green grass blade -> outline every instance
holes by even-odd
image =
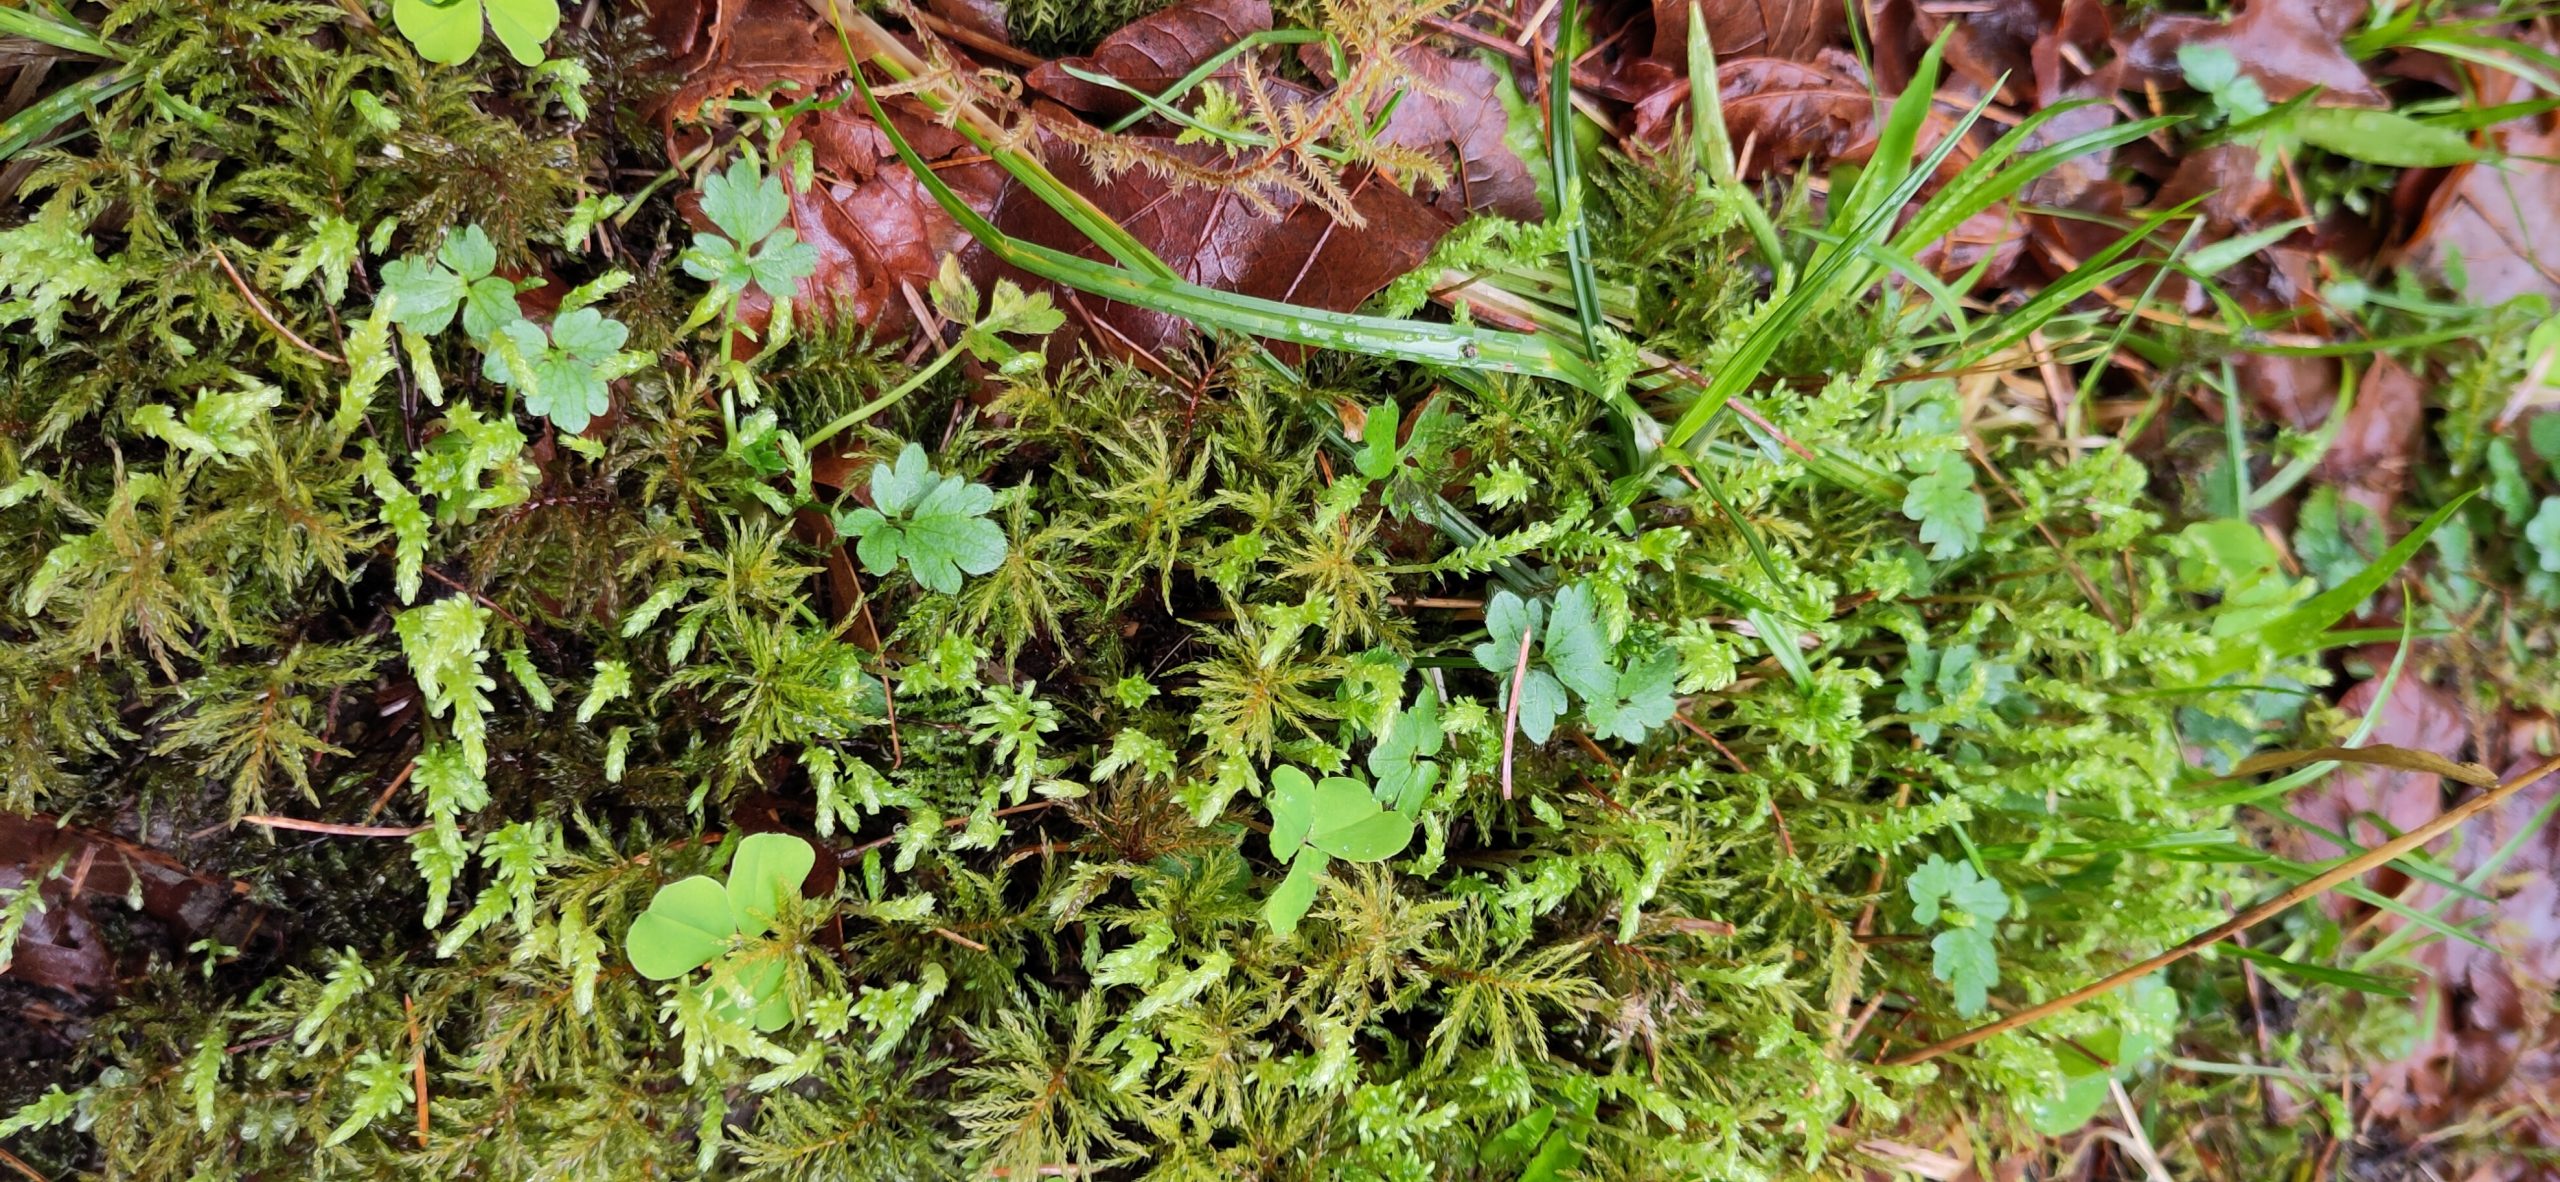
[[[1599,385],[1596,375],[1585,360],[1547,337],[1451,325],[1333,312],[1208,288],[1171,277],[1142,274],[1011,237],[964,202],[914,150],[856,74],[870,112],[897,154],[945,212],[1005,263],[1089,294],[1156,310],[1243,335],[1451,368],[1516,373],[1564,381],[1589,390]]]
[[[1710,32],[1700,6],[1693,0],[1690,7],[1687,71],[1691,87],[1692,134],[1698,160],[1713,184],[1737,193],[1739,211],[1764,260],[1774,269],[1783,269],[1788,259],[1770,217],[1756,195],[1742,188],[1729,132],[1723,118],[1718,74]]]
[[[1579,26],[1579,0],[1565,0],[1558,23],[1558,38],[1549,85],[1548,152],[1559,209],[1556,214],[1568,223],[1567,262],[1584,355],[1599,358],[1603,314],[1593,262],[1593,245],[1584,211],[1578,149],[1573,132],[1571,33]]]
[[[21,38],[75,53],[112,60],[123,60],[123,53],[82,24],[68,19],[56,19],[23,9],[0,6],[0,35]]]
[[[5,162],[30,146],[43,140],[96,104],[129,90],[141,80],[138,75],[122,68],[99,73],[59,90],[0,122],[0,162]]]

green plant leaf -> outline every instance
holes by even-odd
[[[2469,138],[2451,129],[2424,123],[2393,111],[2315,106],[2298,112],[2292,126],[2304,142],[2356,160],[2396,168],[2427,168],[2446,167],[2490,158],[2495,154],[2470,142]]]
[[[426,61],[455,66],[469,60],[477,50],[481,35],[482,13],[480,0],[393,0],[394,25]]]
[[[557,0],[485,0],[489,25],[500,41],[520,64],[530,67],[541,64],[544,59],[544,45],[560,25],[561,15]]]
[[[1273,769],[1270,778],[1272,791],[1269,805],[1273,818],[1269,839],[1270,850],[1276,859],[1287,862],[1298,854],[1314,822],[1315,785],[1307,774],[1294,766],[1283,765]]]
[[[723,952],[736,928],[728,891],[708,876],[694,876],[660,888],[643,914],[635,919],[625,939],[626,952],[636,972],[652,981],[671,980],[706,964]]]
[[[801,898],[801,886],[815,864],[816,851],[807,841],[792,834],[762,833],[744,838],[732,862],[727,890],[736,930],[752,937],[770,930],[774,915],[789,902]]]
[[[1903,514],[1920,524],[1920,539],[1931,546],[1929,558],[1941,562],[1960,557],[1974,550],[1987,526],[1987,504],[1973,486],[1970,466],[1959,459],[1942,457],[1937,465],[1911,482],[1902,505]]]
[[[1606,631],[1596,617],[1592,591],[1587,584],[1575,583],[1557,593],[1542,646],[1544,659],[1557,678],[1587,701],[1610,699],[1617,684],[1617,672],[1612,665]]]
[[[994,492],[986,486],[931,471],[920,445],[909,443],[894,464],[875,465],[870,484],[875,507],[858,508],[840,517],[839,529],[858,538],[857,554],[871,574],[888,574],[903,562],[923,588],[956,595],[964,575],[985,575],[1003,562],[1008,547],[1002,528],[985,516],[994,506]]]
[[[399,258],[382,266],[382,298],[396,300],[392,316],[405,327],[427,334],[439,333],[449,326],[465,295],[467,284],[451,270],[433,261],[416,258]]]
[[[1266,900],[1262,916],[1273,931],[1284,938],[1293,935],[1315,898],[1327,860],[1320,852],[1310,851],[1293,861],[1289,872]]]
[[[1930,943],[1934,953],[1932,971],[1934,976],[1951,985],[1957,1014],[1968,1018],[1978,1015],[1986,1008],[1989,988],[1999,982],[1999,972],[1996,952],[1988,930],[1978,927],[1949,928],[1937,934]]]

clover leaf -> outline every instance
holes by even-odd
[[[866,569],[877,576],[892,573],[903,561],[921,587],[949,595],[959,592],[963,573],[981,576],[1003,562],[1008,547],[1002,528],[985,516],[994,506],[994,492],[987,486],[933,471],[920,444],[908,443],[893,463],[875,465],[870,484],[873,506],[856,508],[838,518],[838,530],[858,538],[857,553]]]
[[[800,895],[800,885],[815,864],[816,850],[805,840],[788,834],[766,833],[744,838],[735,854],[726,886],[707,876],[693,876],[661,887],[625,935],[625,950],[636,972],[646,980],[663,981],[679,978],[728,954],[741,938],[752,939],[771,931],[776,913]],[[738,977],[759,1030],[773,1031],[788,1023],[791,1013],[780,995],[784,966],[780,960],[758,959],[739,964]]]
[[[773,297],[784,298],[795,290],[797,282],[815,273],[819,253],[783,224],[789,215],[789,197],[779,176],[764,174],[754,161],[741,156],[725,173],[712,173],[701,184],[702,211],[720,234],[699,233],[682,260],[687,273],[712,284],[733,297],[752,285]]]
[[[531,67],[543,62],[543,45],[557,29],[561,18],[557,0],[393,0],[394,24],[426,60],[449,65],[467,62],[479,48],[484,10],[488,24],[518,63]]]
[[[1596,737],[1613,738],[1632,743],[1641,742],[1647,733],[1670,720],[1677,709],[1676,685],[1679,669],[1677,653],[1665,648],[1617,673],[1610,694],[1586,702],[1585,714]]]
[[[1369,787],[1350,777],[1326,777],[1319,782],[1297,767],[1282,765],[1272,772],[1270,848],[1275,858],[1291,865],[1291,872],[1266,903],[1265,919],[1280,936],[1291,935],[1314,899],[1319,877],[1331,857],[1356,862],[1382,862],[1399,852],[1411,841],[1415,823],[1402,813],[1381,807]]]
[[[1402,815],[1412,819],[1441,775],[1441,767],[1430,759],[1441,751],[1446,741],[1438,714],[1438,697],[1426,689],[1411,708],[1405,709],[1375,746],[1366,761],[1371,774],[1377,778],[1377,793]]]

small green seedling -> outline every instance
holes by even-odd
[[[815,273],[819,260],[816,248],[799,240],[796,231],[786,224],[790,211],[789,197],[779,176],[763,174],[755,161],[743,155],[724,173],[710,173],[701,184],[701,209],[719,233],[698,233],[682,264],[689,274],[714,284],[716,289],[732,300],[752,285],[776,300],[790,299],[800,281]]]
[[[745,838],[734,857],[727,885],[700,874],[662,887],[626,934],[626,952],[636,972],[652,982],[676,979],[736,950],[740,944],[770,932],[776,913],[799,896],[800,885],[815,864],[815,849],[801,837],[766,832]],[[781,988],[785,965],[780,959],[764,959],[741,965],[737,977],[757,1030],[771,1032],[788,1024],[792,1015]]]
[[[1946,918],[1948,925],[1933,938],[1933,975],[1951,986],[1958,1015],[1968,1017],[1981,1013],[1986,1006],[1988,989],[1999,982],[1999,969],[1994,935],[1999,922],[2007,916],[2012,902],[2001,882],[1979,874],[1969,861],[1950,862],[1933,854],[1905,883],[1914,905],[1914,921],[1927,926]]]
[[[1007,547],[1003,529],[985,515],[994,507],[994,493],[987,486],[933,471],[920,444],[908,443],[893,464],[874,465],[869,486],[874,507],[858,507],[838,516],[838,531],[858,537],[857,553],[867,571],[876,575],[889,574],[903,561],[920,586],[945,594],[957,594],[964,574],[985,575],[1003,562]]]
[[[529,67],[543,62],[544,44],[559,26],[561,16],[557,0],[394,0],[393,15],[396,26],[426,60],[449,65],[467,62],[480,46],[484,9],[488,25],[517,61]]]
[[[1318,782],[1296,767],[1284,765],[1272,771],[1270,848],[1275,858],[1290,865],[1290,872],[1266,903],[1263,917],[1280,936],[1291,936],[1314,900],[1322,872],[1332,857],[1355,862],[1382,862],[1404,849],[1414,833],[1414,822],[1406,814],[1381,806],[1369,786],[1349,777],[1327,777]]]

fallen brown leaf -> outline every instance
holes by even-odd
[[[1072,76],[1067,67],[1110,77],[1148,94],[1160,94],[1210,58],[1248,35],[1272,27],[1272,13],[1268,0],[1191,0],[1141,18],[1105,37],[1089,55],[1045,63],[1028,71],[1026,85],[1079,111],[1117,117],[1140,109],[1140,102],[1127,93]],[[1233,80],[1239,72],[1232,60],[1213,74],[1211,78]]]
[[[1451,219],[1372,172],[1357,172],[1344,182],[1367,226],[1356,231],[1336,221],[1320,207],[1275,188],[1262,194],[1276,212],[1263,212],[1241,194],[1188,188],[1145,172],[1125,172],[1101,182],[1071,169],[1065,179],[1192,283],[1332,311],[1350,311],[1395,278],[1417,266],[1452,225]],[[1068,331],[1052,335],[1053,352],[1082,336],[1107,353],[1126,357],[1157,356],[1177,349],[1192,336],[1190,323],[1170,315],[1063,292],[1059,302],[1068,312]],[[1039,199],[1014,188],[1000,202],[993,219],[1008,234],[1099,260],[1107,257]],[[1223,151],[1214,144],[1176,144],[1168,138],[1140,137],[1144,146],[1205,165],[1214,164]]]
[[[1719,58],[1749,55],[1802,61],[1840,40],[1845,30],[1847,10],[1842,5],[1818,0],[1699,0],[1712,47]],[[1652,48],[1653,57],[1668,62],[1683,62],[1688,49],[1690,0],[1652,0],[1655,33]]]
[[[2322,3],[2318,0],[2251,0],[2238,16],[2226,22],[2199,15],[2172,13],[2154,15],[2122,49],[2122,57],[2137,77],[2128,81],[2152,83],[2163,88],[2184,88],[2186,76],[2176,57],[2180,47],[2212,44],[2229,50],[2242,73],[2257,81],[2268,100],[2282,102],[2317,87],[2319,105],[2382,108],[2390,103],[2342,46],[2343,35],[2363,13],[2363,6]]]
[[[1455,219],[1471,212],[1488,211],[1518,221],[1537,221],[1545,216],[1530,161],[1524,161],[1507,140],[1511,119],[1497,92],[1502,79],[1479,55],[1455,55],[1417,44],[1399,55],[1414,84],[1397,103],[1377,138],[1381,143],[1423,151],[1442,161],[1450,182],[1424,194],[1433,207]],[[1311,45],[1301,50],[1301,61],[1330,83],[1330,62]]]
[[[2318,471],[2317,478],[2335,485],[2345,499],[2372,510],[2377,520],[2388,524],[2424,441],[2424,386],[2415,374],[2387,354],[2375,357],[2359,382],[2355,399]]]

